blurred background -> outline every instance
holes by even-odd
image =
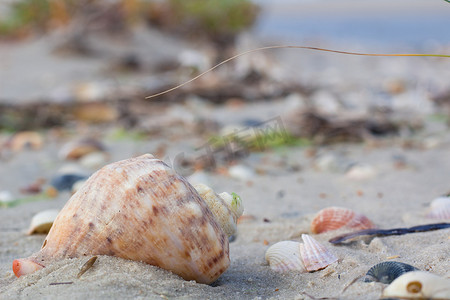
[[[450,107],[450,66],[447,58],[361,57],[306,50],[283,49],[255,52],[235,59],[182,88],[151,99],[145,97],[169,89],[194,77],[233,55],[263,46],[289,44],[374,53],[425,53],[448,54],[450,50],[450,4],[443,0],[406,0],[388,1],[336,0],[332,1],[296,0],[209,0],[0,0],[0,162],[6,167],[23,151],[46,149],[52,159],[58,155],[58,166],[66,160],[77,160],[89,152],[104,152],[109,155],[94,157],[87,173],[108,162],[147,152],[176,161],[181,170],[214,170],[220,163],[233,164],[249,154],[291,146],[317,147],[339,143],[377,143],[384,138],[400,138],[404,145],[416,145],[431,132],[447,129]],[[266,127],[284,134],[268,137]],[[12,178],[5,180],[4,187],[17,185]],[[32,182],[39,172],[37,167],[28,177]],[[83,154],[68,155],[70,147]],[[47,180],[55,172],[48,168]],[[75,141],[75,146],[63,146]],[[211,153],[221,154],[211,158]]]

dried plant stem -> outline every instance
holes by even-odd
[[[402,54],[391,54],[369,53],[365,53],[342,51],[322,48],[305,46],[285,45],[279,45],[275,46],[270,46],[253,49],[240,53],[225,60],[196,76],[185,82],[173,87],[158,93],[147,96],[146,99],[157,97],[173,91],[186,85],[194,81],[217,68],[226,63],[242,56],[248,54],[259,51],[274,49],[302,49],[318,51],[330,52],[334,53],[352,55],[365,56],[398,57],[441,57],[450,58],[450,55],[442,54]]]

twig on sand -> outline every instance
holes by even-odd
[[[335,244],[343,243],[345,241],[359,236],[366,235],[382,236],[399,235],[418,232],[423,232],[437,230],[441,229],[450,228],[450,223],[436,223],[434,224],[429,224],[416,226],[408,228],[403,228],[385,229],[387,230],[379,229],[368,229],[349,233],[338,236],[333,238],[329,240],[330,243]]]

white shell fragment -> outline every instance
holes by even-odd
[[[439,197],[433,200],[430,205],[430,210],[427,216],[429,218],[437,219],[441,220],[450,219],[450,197],[446,196],[444,197]]]
[[[392,297],[404,299],[450,299],[450,280],[424,271],[415,271],[406,273],[395,280],[383,291],[383,297]]]
[[[291,241],[282,241],[271,246],[266,252],[265,257],[273,271],[280,272],[284,272],[292,270],[296,270],[302,272],[302,273],[316,271],[325,268],[339,259],[325,247],[308,235],[303,234],[302,237],[304,243],[302,243]]]
[[[28,235],[35,234],[47,234],[52,226],[54,221],[56,218],[59,212],[59,210],[55,209],[51,209],[43,211],[42,211],[33,216],[29,229],[27,233]]]
[[[225,233],[229,236],[234,235],[237,231],[237,219],[242,215],[244,208],[242,204],[240,197],[235,194],[231,195],[225,192],[220,194],[216,194],[212,189],[204,184],[196,184],[194,187],[202,198],[206,203],[221,227]]]

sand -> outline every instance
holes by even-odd
[[[149,265],[101,255],[94,266],[79,279],[75,277],[86,258],[61,261],[31,275],[17,279],[11,271],[12,259],[28,256],[39,249],[44,239],[44,235],[27,236],[25,232],[33,214],[47,208],[61,208],[70,195],[61,193],[56,200],[36,202],[0,210],[1,237],[0,242],[0,273],[2,277],[0,288],[0,299],[61,299],[69,297],[73,299],[93,298],[98,299],[116,298],[177,299],[185,298],[226,299],[309,299],[306,295],[346,299],[374,299],[379,297],[384,284],[357,281],[343,293],[344,288],[378,262],[394,259],[443,276],[449,276],[450,230],[444,230],[389,237],[364,238],[339,246],[330,245],[326,240],[346,230],[312,236],[328,247],[339,257],[339,261],[318,272],[304,274],[295,272],[280,274],[272,271],[263,256],[270,245],[283,240],[301,241],[301,233],[310,233],[309,224],[315,213],[322,208],[332,205],[350,207],[366,215],[382,228],[410,226],[433,222],[424,217],[430,201],[449,190],[447,174],[450,169],[450,134],[440,135],[438,145],[426,150],[406,149],[395,145],[376,148],[360,145],[343,145],[320,149],[321,154],[338,154],[353,161],[370,165],[375,171],[374,175],[362,180],[349,179],[344,172],[316,169],[307,148],[290,148],[282,151],[251,155],[245,160],[249,167],[255,169],[262,163],[269,167],[265,174],[256,175],[247,182],[212,173],[207,176],[217,191],[233,191],[239,193],[244,201],[246,214],[256,218],[239,224],[237,239],[230,244],[231,267],[212,286],[188,282],[171,273]],[[57,148],[50,145],[41,151],[20,153],[2,165],[2,176],[14,175],[16,185],[23,185],[19,178],[29,164],[35,166],[28,175],[53,169],[48,163],[55,159]],[[151,149],[152,145],[122,142],[109,145],[114,150],[113,161],[133,155],[123,149]],[[300,171],[290,171],[282,165],[283,161],[301,165]],[[399,156],[403,157],[404,164],[401,169],[395,164]]]

